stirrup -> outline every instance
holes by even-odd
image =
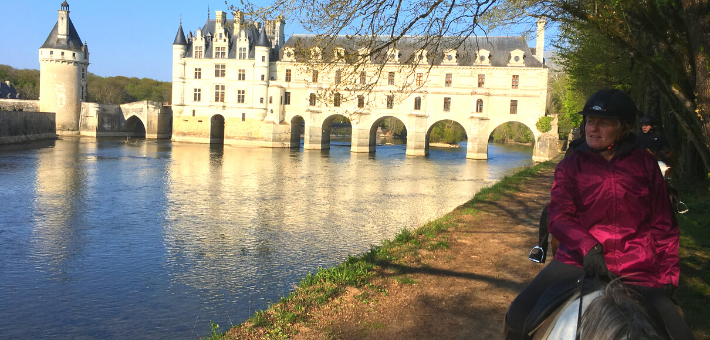
[[[679,214],[683,214],[689,211],[689,209],[685,203],[679,200],[677,204],[676,205],[676,209]],[[681,208],[682,207],[684,208]]]
[[[545,250],[541,247],[540,246],[537,246],[533,247],[529,254],[528,259],[533,262],[538,263],[545,263],[546,258],[546,254]]]

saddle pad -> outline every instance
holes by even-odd
[[[557,321],[553,323],[553,327],[549,335],[546,339],[549,340],[564,340],[575,339],[577,330],[578,315],[580,299],[576,298],[570,303],[564,309],[558,316]],[[602,294],[601,289],[584,295],[582,302],[582,314],[592,301]]]
[[[530,314],[528,316],[524,324],[523,331],[524,334],[528,334],[534,330],[549,316],[560,306],[570,299],[569,298],[579,291],[578,279],[574,278],[557,282],[553,284],[541,295]]]

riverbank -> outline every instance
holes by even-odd
[[[502,339],[502,318],[508,305],[519,292],[544,266],[527,261],[527,252],[537,241],[537,225],[541,211],[548,200],[555,162],[547,162],[523,170],[480,192],[471,200],[448,214],[414,231],[404,231],[395,238],[359,257],[354,257],[337,267],[323,270],[306,277],[295,291],[265,311],[259,312],[248,321],[229,330],[223,337],[242,339]],[[682,273],[680,286],[675,294],[697,339],[708,339],[710,327],[706,322],[710,312],[704,308],[710,301],[710,270],[708,266],[710,255],[709,203],[702,199],[703,191],[684,196],[692,211],[679,217],[682,230],[681,249]],[[214,338],[223,336],[215,332]]]

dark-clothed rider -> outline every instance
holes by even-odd
[[[554,258],[513,301],[506,314],[506,339],[528,339],[528,334],[521,334],[527,317],[544,291],[556,282],[584,277],[594,277],[611,272],[643,296],[648,304],[655,307],[673,339],[694,339],[689,329],[675,307],[668,292],[679,283],[679,229],[670,206],[666,185],[655,158],[649,153],[635,148],[635,135],[630,133],[637,110],[632,100],[620,90],[601,90],[591,96],[580,113],[584,116],[584,142],[558,164],[555,172],[549,207],[549,230],[560,243]]]
[[[655,155],[657,159],[669,164],[671,153],[671,148],[665,136],[657,127],[656,120],[652,117],[647,115],[642,118],[640,122],[641,124],[641,133],[637,136],[636,147],[640,149],[645,150]]]

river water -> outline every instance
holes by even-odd
[[[406,157],[404,144],[378,147],[375,154],[351,154],[347,145],[335,142],[330,151],[221,147],[167,141],[77,138],[0,148],[0,338],[83,339],[195,339],[209,334],[209,320],[220,324],[220,332],[243,321],[289,292],[307,272],[338,264],[351,255],[357,255],[406,228],[417,227],[448,212],[472,197],[481,187],[492,184],[513,169],[530,163],[532,147],[489,145],[489,161],[465,160],[465,144],[459,149],[430,149],[430,157]]]

